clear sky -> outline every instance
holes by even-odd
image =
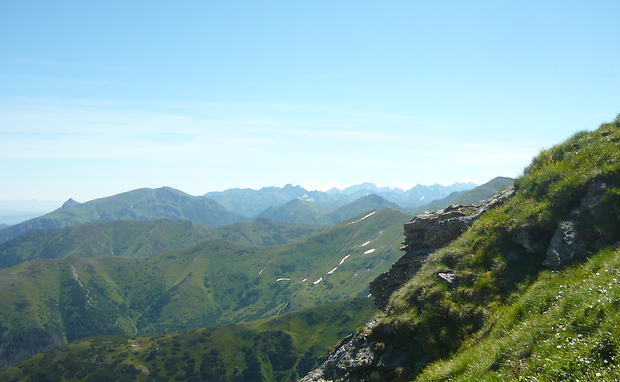
[[[381,186],[399,187],[470,180],[482,183],[496,176],[518,176],[534,155],[581,130],[592,130],[620,114],[620,1],[321,1],[48,1],[0,1],[0,199],[67,200],[70,196],[81,202],[142,187],[172,186],[194,195],[236,187],[282,186],[289,183],[310,187],[346,186],[369,181]]]

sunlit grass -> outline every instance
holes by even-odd
[[[445,359],[430,365],[421,376],[420,380],[519,380],[586,380],[611,378],[616,372],[615,348],[620,344],[620,317],[617,312],[620,305],[620,285],[617,281],[618,254],[609,249],[590,259],[588,263],[555,272],[544,270],[542,266],[548,244],[559,222],[574,219],[582,230],[595,233],[610,244],[620,239],[620,116],[612,123],[602,125],[596,132],[579,132],[565,142],[542,152],[515,182],[517,192],[508,202],[483,216],[463,235],[449,246],[433,253],[419,272],[392,296],[381,325],[406,328],[432,359]],[[601,215],[594,224],[589,213],[575,213],[594,180],[606,182],[607,186],[601,205]],[[532,251],[519,246],[514,239],[517,234],[526,231],[542,244]],[[438,277],[439,272],[454,271],[457,282],[449,286]]]

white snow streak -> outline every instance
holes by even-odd
[[[275,281],[277,282],[282,281],[289,281],[292,279],[288,278],[279,278]]]
[[[356,223],[365,219],[375,214],[378,211],[374,211],[369,214],[363,217],[362,218],[352,222],[348,223],[349,225],[352,224]]]
[[[370,249],[364,252],[364,255],[372,253],[377,249],[372,248],[374,249]]]
[[[313,283],[315,285],[319,283],[323,280],[323,277],[321,277]]]
[[[350,255],[346,255],[346,256],[342,258],[339,264],[340,265],[342,265],[347,258],[351,256]]]
[[[331,274],[336,271],[338,267],[336,267],[334,268],[326,274],[329,274],[327,275]]]
[[[271,260],[271,258],[266,264],[259,272],[256,277],[260,276],[267,266],[270,264]]]

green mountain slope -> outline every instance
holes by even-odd
[[[323,359],[339,338],[348,334],[375,313],[372,301],[366,298],[357,298],[290,313],[273,318],[245,323],[207,328],[159,336],[115,337],[100,337],[82,340],[45,352],[19,364],[0,371],[0,380],[22,380],[115,380],[149,381],[188,380],[221,381],[241,380],[290,381],[303,375]]]
[[[87,222],[100,221],[116,221],[120,220],[147,221],[164,219],[179,220],[189,220],[211,226],[222,226],[244,220],[229,212],[223,207],[214,201],[207,198],[192,196],[168,187],[157,189],[140,189],[104,198],[94,200],[81,204],[70,200],[61,208],[43,216],[0,230],[0,242],[4,242],[31,230],[43,228],[56,228],[65,227]]]
[[[160,220],[156,221],[123,221],[86,223],[58,229],[45,229],[30,231],[0,245],[0,270],[38,258],[81,257],[93,257],[107,255],[133,257],[149,257],[165,251],[184,248],[209,239],[222,238],[235,242],[251,245],[271,245],[288,243],[321,231],[325,226],[277,223],[264,220],[238,223],[222,227],[208,227],[202,224],[184,220]]]
[[[327,224],[331,225],[336,224],[366,211],[388,208],[403,210],[400,206],[377,195],[372,194],[357,199],[338,208],[324,205],[319,203],[298,199],[289,202],[282,205],[271,207],[259,214],[259,217],[275,221],[294,223],[304,223]]]
[[[618,358],[620,350],[620,313],[617,306],[620,299],[620,287],[618,276],[620,268],[620,251],[603,250],[585,263],[560,272],[542,272],[534,283],[513,299],[495,311],[485,328],[484,335],[474,337],[453,358],[430,365],[419,377],[418,381],[436,381],[448,379],[454,381],[494,380],[498,381],[523,380],[556,381],[560,380],[603,381],[617,381],[620,377]]]
[[[350,218],[366,211],[384,208],[390,208],[398,210],[403,210],[398,204],[389,201],[382,197],[375,194],[371,194],[360,198],[331,212],[324,214],[326,218],[335,224]]]
[[[360,380],[372,377],[381,380],[555,380],[618,380],[620,376],[617,364],[620,348],[618,329],[620,325],[616,296],[620,293],[617,244],[620,240],[620,116],[612,123],[604,124],[596,131],[578,133],[563,143],[542,152],[515,182],[516,193],[502,205],[484,214],[460,238],[429,256],[415,275],[399,290],[392,295],[387,307],[374,324],[354,339],[355,348],[366,351],[365,364],[340,370],[334,363],[326,363],[324,379],[337,379],[346,374]],[[314,375],[305,380],[316,380]]]
[[[296,199],[280,205],[269,207],[258,215],[258,218],[281,222],[296,223],[307,222],[323,224],[335,224],[332,220],[324,217],[325,214],[332,212],[335,208],[325,205],[300,199]]]
[[[0,310],[0,360],[6,365],[49,347],[88,336],[107,334],[165,333],[184,329],[258,319],[356,296],[366,296],[368,283],[379,274],[387,270],[396,258],[401,239],[401,226],[409,217],[395,210],[385,209],[368,213],[291,244],[262,247],[247,246],[220,239],[209,240],[190,247],[149,257],[120,257],[106,256],[83,258],[39,259],[0,271],[0,290],[8,291],[0,296],[0,305],[9,309]]]

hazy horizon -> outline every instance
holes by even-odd
[[[467,178],[481,184],[497,176],[518,177],[536,154],[576,133],[613,120],[620,111],[620,77],[617,70],[620,3],[611,1],[588,3],[559,1],[506,3],[475,1],[361,3],[356,1],[264,2],[101,3],[36,1],[4,3],[0,8],[0,173],[0,200],[91,200],[139,188],[169,186],[194,195],[233,188],[279,186],[287,183],[323,187],[371,182],[385,188],[419,184],[451,184]]]

